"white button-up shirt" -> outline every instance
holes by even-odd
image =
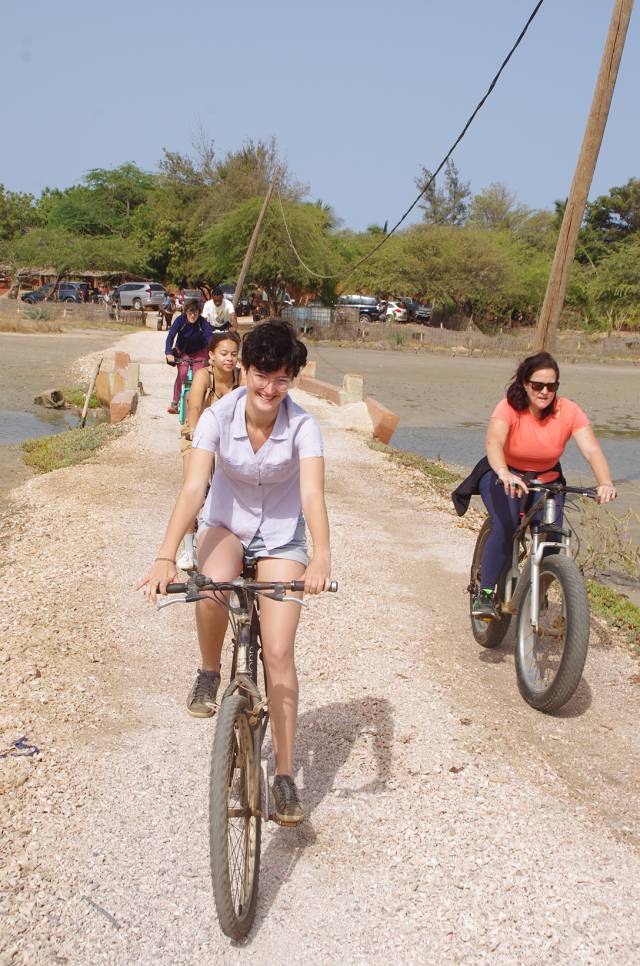
[[[238,536],[246,547],[259,529],[268,551],[286,545],[293,537],[301,511],[300,482],[300,459],[323,456],[322,436],[315,419],[286,395],[282,399],[271,435],[255,454],[251,445],[246,424],[246,387],[241,387],[228,394],[202,413],[193,436],[192,446],[217,454],[216,468],[203,513],[205,526],[223,526]]]

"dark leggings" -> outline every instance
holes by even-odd
[[[539,492],[531,494],[523,500],[509,497],[494,471],[492,470],[482,476],[479,483],[480,494],[491,518],[492,523],[491,530],[483,551],[480,580],[483,588],[494,588],[498,581],[501,572],[506,562],[511,559],[513,536],[520,522],[520,513],[530,508],[534,501],[540,498]],[[564,499],[557,495],[556,525],[562,526]]]

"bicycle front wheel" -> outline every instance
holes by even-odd
[[[260,806],[260,765],[255,753],[254,734],[247,715],[249,703],[244,695],[234,694],[224,699],[218,715],[211,765],[209,825],[211,871],[215,904],[220,925],[224,933],[237,941],[247,935],[254,917],[257,898],[260,857],[261,825]]]
[[[537,632],[531,624],[530,599],[531,589],[527,591],[519,607],[515,661],[519,690],[526,701],[537,710],[553,712],[562,707],[574,693],[580,681],[586,659],[589,634],[589,604],[582,576],[574,560],[565,555],[556,554],[543,558],[540,571],[540,602]]]

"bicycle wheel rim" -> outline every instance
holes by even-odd
[[[533,695],[544,695],[553,685],[560,671],[567,641],[567,603],[564,589],[556,574],[548,571],[540,575],[540,602],[537,632],[533,627],[529,618],[530,600],[530,591],[522,602],[523,618],[518,623],[517,644],[520,672],[527,687]]]
[[[259,817],[255,816],[256,804],[259,800],[258,790],[253,787],[255,780],[254,755],[252,734],[245,714],[239,714],[234,721],[234,733],[228,761],[227,778],[227,864],[232,901],[235,914],[239,923],[252,914],[253,896],[258,860],[258,827]]]

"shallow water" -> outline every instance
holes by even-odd
[[[79,415],[73,410],[52,410],[34,405],[33,398],[51,388],[62,388],[72,384],[71,367],[74,361],[84,355],[110,346],[119,338],[116,332],[90,331],[44,335],[0,333],[0,445],[0,495],[29,477],[31,473],[23,464],[19,444],[27,438],[54,434],[77,425]]]

